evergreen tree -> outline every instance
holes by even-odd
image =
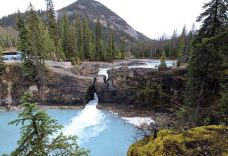
[[[17,33],[14,29],[14,27],[1,27],[0,25],[0,51],[2,51],[7,48],[16,47],[17,37]]]
[[[42,35],[41,36],[43,44],[42,43],[43,47],[43,55],[45,59],[52,59],[52,60],[56,59],[56,52],[55,54],[56,49],[55,45],[52,39],[51,38],[51,37],[47,28],[42,24],[41,25],[41,29],[42,33],[41,33]]]
[[[17,20],[16,24],[16,28],[18,32],[18,36],[17,45],[18,50],[22,52],[22,56],[24,60],[25,58],[25,56],[29,54],[29,48],[28,50],[29,45],[29,41],[28,38],[29,38],[28,34],[28,30],[27,30],[25,22],[20,12],[18,12]]]
[[[112,36],[112,32],[109,32],[108,39],[108,46],[106,52],[106,59],[108,62],[112,62],[114,60],[113,56],[112,47],[112,41],[113,37]]]
[[[202,7],[205,9],[207,9],[202,13],[201,13],[197,20],[199,22],[203,21],[202,22],[202,25],[199,31],[199,33],[198,37],[202,38],[214,36],[217,34],[218,34],[223,31],[224,31],[225,27],[225,26],[227,23],[228,18],[227,15],[227,0],[211,0],[211,1],[207,3]]]
[[[55,48],[53,52],[56,59],[57,55],[58,54],[56,54],[59,49],[57,49],[58,47],[59,42],[57,29],[57,25],[55,16],[55,12],[53,2],[52,0],[46,0],[47,5],[47,9],[46,13],[47,15],[48,31],[50,35],[50,38],[53,40]]]
[[[44,60],[43,47],[42,34],[41,21],[34,10],[32,4],[30,4],[28,14],[26,23],[28,28],[28,32],[29,46],[29,51],[32,56],[36,62],[41,61],[39,60]]]
[[[115,44],[114,33],[115,32],[111,31],[111,47],[112,55],[112,59],[115,60],[115,56],[116,52]]]
[[[95,36],[95,47],[96,45],[95,50],[95,60],[103,61],[105,60],[104,53],[102,38],[101,29],[101,25],[99,20],[97,19],[96,25]]]
[[[196,34],[195,33],[195,24],[193,24],[193,25],[190,32],[189,33],[187,37],[186,46],[185,50],[186,48],[186,56],[191,56],[192,52],[192,46],[193,38]]]
[[[2,45],[0,45],[0,53],[4,51],[4,49]]]
[[[201,27],[198,34],[195,38],[193,42],[193,51],[189,65],[188,89],[185,100],[185,114],[183,115],[185,118],[185,122],[191,126],[195,126],[205,124],[213,124],[213,117],[211,117],[211,111],[208,111],[208,107],[209,108],[215,104],[215,99],[218,94],[220,73],[222,61],[219,51],[221,45],[218,43],[222,41],[213,42],[213,38],[217,35],[223,30],[227,20],[225,20],[226,14],[224,10],[227,6],[227,0],[212,0],[204,5],[205,12],[199,17],[199,21],[203,19]]]
[[[219,91],[220,96],[221,94],[221,99],[219,99],[218,103],[219,103],[218,107],[215,108],[216,111],[214,115],[218,120],[220,125],[221,124],[228,124],[228,113],[227,115],[228,109],[228,71],[228,57],[227,53],[228,45],[228,28],[225,32],[219,35],[214,38],[214,41],[217,46],[219,45],[220,48],[215,50],[221,53],[221,56],[223,60],[223,62],[221,66],[221,70],[220,75],[221,73],[219,84],[220,86]]]
[[[70,53],[70,57],[74,64],[78,64],[80,63],[80,59],[79,55],[80,56],[78,52],[77,45],[76,31],[75,26],[71,25],[69,31],[70,32],[69,37],[69,42],[68,44],[69,48],[68,48]]]
[[[178,62],[180,63],[181,62],[181,58],[185,55],[185,49],[186,41],[185,43],[186,35],[186,27],[184,26],[182,33],[179,40],[178,47]]]
[[[83,20],[83,25],[82,23],[83,27],[83,51],[85,59],[86,59],[90,60],[91,58],[91,52],[92,54],[91,50],[91,46],[90,48],[91,42],[91,34],[88,24],[86,20]]]
[[[65,56],[65,52],[64,54],[61,40],[59,40],[57,49],[56,56],[60,61],[63,61],[66,57]]]
[[[176,53],[177,49],[177,34],[176,30],[174,30],[171,40],[170,52],[170,56],[173,57],[177,57],[177,51]]]
[[[165,51],[163,49],[162,55],[160,59],[160,63],[159,68],[166,68],[167,67],[166,60]]]
[[[125,59],[125,49],[126,51],[125,46],[125,39],[122,39],[121,42],[121,59]]]
[[[32,59],[32,55],[30,49],[31,49],[30,46],[31,44],[29,40],[29,32],[26,26],[26,25],[25,21],[24,21],[22,16],[19,11],[17,18],[16,29],[17,27],[18,33],[18,44],[17,42],[18,50],[20,50],[22,52],[23,68],[23,75],[28,81],[32,82],[35,78],[36,74],[34,62],[33,64]]]
[[[95,60],[95,44],[92,42],[94,41],[93,36],[94,36],[92,32],[91,37],[91,41],[89,45],[90,52],[91,58],[91,60]]]
[[[56,21],[55,12],[53,2],[52,0],[46,0],[47,8],[46,15],[47,13],[47,22],[48,30],[50,34],[50,35],[53,40],[55,44],[56,47],[58,44],[57,24]]]
[[[77,34],[76,32],[77,38],[77,47],[79,54],[81,60],[84,60],[85,57],[84,54],[85,56],[84,51],[84,35],[83,33],[84,29],[83,24],[80,18],[80,16],[77,16],[76,25],[76,30]],[[86,30],[88,28],[87,26]]]
[[[3,63],[2,53],[0,51],[0,81],[1,79],[1,78],[5,71],[5,67],[6,69],[4,62]]]
[[[66,14],[64,14],[62,20],[61,24],[62,26],[62,44],[63,51],[65,55],[66,59],[71,61],[75,64],[78,64],[80,60],[79,57],[77,46],[76,31],[76,30],[75,26],[71,25],[70,26],[69,20]]]
[[[26,23],[28,31],[28,49],[29,53],[26,57],[24,66],[24,71],[31,82],[36,82],[39,88],[44,86],[46,82],[45,71],[45,67],[44,60],[46,59],[45,56],[47,56],[47,53],[53,53],[53,51],[46,51],[51,49],[53,49],[49,47],[52,45],[48,45],[44,42],[53,41],[50,41],[50,38],[45,38],[45,36],[44,31],[45,27],[42,21],[41,21],[36,13],[33,8],[32,4],[30,4],[29,9],[27,13]],[[29,68],[31,65],[31,69],[25,69],[25,68]]]
[[[58,124],[56,120],[52,119],[47,113],[47,112],[38,108],[37,104],[32,102],[32,96],[28,91],[22,97],[20,101],[21,105],[20,106],[24,109],[19,115],[17,119],[9,123],[15,125],[21,125],[20,131],[21,135],[18,141],[18,147],[13,151],[11,155],[16,156],[14,155],[21,156],[43,156],[52,155],[73,156],[75,155],[80,156],[88,156],[88,151],[81,149],[78,145],[76,141],[76,137],[69,136],[64,136],[62,133],[58,134],[62,127],[62,126]]]
[[[70,45],[69,43],[71,42],[69,37],[70,35],[70,27],[69,20],[66,14],[63,15],[62,24],[62,43],[63,51],[67,59],[70,60],[71,53],[70,49]]]

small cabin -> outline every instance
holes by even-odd
[[[2,56],[3,54],[2,58],[3,56],[3,60],[21,60],[22,58],[22,53],[18,51],[11,50],[9,51],[2,52]]]

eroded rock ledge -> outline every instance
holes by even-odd
[[[148,106],[156,110],[156,109],[162,111],[166,111],[173,107],[182,102],[182,98],[184,94],[185,88],[187,69],[175,69],[164,71],[159,71],[151,69],[131,69],[124,67],[123,68],[108,70],[109,77],[108,82],[108,87],[101,83],[96,83],[96,88],[99,99],[99,105],[113,104],[118,105],[126,105],[130,108],[129,106],[134,105],[137,101],[137,92],[144,89],[149,81],[151,85],[152,84],[158,84],[161,88],[164,95],[159,98],[160,103],[156,103],[156,101],[150,103],[146,106],[147,105],[141,107],[146,107]],[[139,100],[138,103],[142,103],[144,102]]]
[[[47,80],[46,86],[44,88],[40,88],[35,84],[26,82],[23,78],[21,65],[7,65],[7,71],[6,73],[0,82],[0,99],[7,99],[9,95],[12,100],[10,104],[17,105],[23,92],[29,89],[33,91],[36,98],[34,100],[41,104],[52,106],[84,105],[93,97],[93,93],[96,91],[99,98],[99,108],[105,109],[109,107],[116,106],[116,109],[121,108],[122,113],[125,113],[125,107],[130,113],[135,111],[134,105],[139,106],[137,109],[137,114],[145,114],[145,112],[140,110],[140,109],[144,110],[150,108],[155,111],[164,112],[170,111],[179,103],[181,103],[185,88],[185,81],[187,70],[185,69],[173,69],[165,71],[159,71],[151,69],[130,69],[126,67],[108,70],[109,78],[105,84],[103,76],[98,76],[97,74],[100,68],[109,68],[113,65],[106,63],[90,63],[88,62],[77,68],[65,69],[54,67],[49,67],[46,74]],[[145,106],[138,105],[138,103],[144,103],[137,99],[137,93],[145,88],[149,80],[150,84],[160,84],[162,91],[168,97],[160,97],[159,103],[154,101]],[[93,86],[95,77],[97,78],[95,86]],[[134,114],[130,114],[126,116],[134,116]],[[151,113],[149,111],[148,115],[150,115]],[[121,104],[121,107],[117,106]]]
[[[51,70],[47,71],[46,78],[47,81],[45,87],[39,88],[36,84],[27,82],[23,77],[22,73],[22,69],[21,65],[7,65],[7,71],[6,73],[0,82],[0,88],[1,90],[0,95],[0,99],[9,99],[9,93],[12,99],[9,104],[14,105],[19,105],[19,99],[22,95],[24,91],[30,90],[34,93],[34,97],[35,97],[34,101],[36,101],[41,105],[43,104],[51,106],[51,105],[55,106],[62,105],[68,106],[69,105],[83,105],[87,102],[86,98],[87,90],[93,84],[92,77],[77,77],[73,75],[69,75],[67,72],[63,73],[54,72]],[[11,84],[11,88],[9,91],[9,84]],[[8,102],[10,101],[6,101],[6,103]],[[66,69],[61,69],[64,70]]]

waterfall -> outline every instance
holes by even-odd
[[[66,135],[75,135],[80,136],[78,141],[81,143],[88,141],[90,140],[88,139],[98,136],[106,127],[106,123],[104,122],[105,118],[105,117],[101,110],[97,109],[96,107],[98,103],[98,97],[96,93],[94,95],[94,100],[91,100],[80,113],[80,114],[73,118],[70,123],[65,126],[64,125],[63,133]],[[99,69],[99,71],[98,75],[105,75],[106,77],[106,79],[108,79],[108,75],[107,71],[112,68],[106,68],[104,69]]]
[[[102,75],[106,76],[106,79],[108,79],[108,72],[107,71],[113,68],[100,68],[98,74],[98,75]]]
[[[101,133],[105,128],[106,126],[104,120],[105,120],[104,115],[100,110],[96,108],[96,106],[98,103],[98,98],[96,92],[94,95],[94,100],[91,100],[80,113],[79,115],[73,118],[69,124],[64,127],[63,132],[66,135],[75,135],[80,136],[78,141],[81,143],[84,142],[89,141],[89,139],[95,137]]]
[[[94,95],[94,100],[91,100],[80,113],[71,120],[69,124],[65,125],[63,132],[66,135],[75,135],[79,136],[79,143],[83,143],[89,141],[89,139],[97,136],[108,127],[105,125],[107,124],[107,120],[104,113],[100,110],[96,108],[96,107],[98,103],[98,98],[96,92]],[[143,61],[147,64],[144,65],[128,66],[128,68],[133,68],[131,67],[138,68],[156,68],[156,65],[159,65],[159,60],[157,61]],[[108,70],[113,69],[113,68],[100,68],[98,74],[99,75],[105,75],[107,80],[108,78]],[[174,61],[167,61],[167,66],[172,66]],[[115,68],[118,68],[122,66],[116,66]]]

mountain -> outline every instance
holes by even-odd
[[[58,15],[60,15],[65,12],[71,17],[73,16],[74,17],[78,15],[85,19],[89,20],[90,22],[95,24],[98,18],[99,19],[103,27],[107,29],[114,29],[116,33],[117,32],[122,33],[136,40],[149,40],[149,38],[133,29],[129,24],[115,13],[108,8],[102,4],[96,1],[92,0],[79,0],[68,6],[57,11]]]
[[[122,38],[126,38],[129,40],[134,40],[138,41],[140,40],[145,41],[149,41],[150,39],[141,33],[135,30],[124,20],[115,13],[108,8],[102,4],[96,1],[92,0],[78,0],[70,5],[61,9],[56,11],[57,18],[63,14],[63,13],[67,13],[71,21],[75,20],[78,15],[82,18],[88,20],[91,25],[92,28],[95,27],[95,23],[97,19],[99,19],[103,27],[105,33],[107,34],[110,29],[114,29],[117,36],[121,37]],[[15,26],[16,17],[16,13],[3,17],[0,21],[0,26],[5,26],[3,27],[11,26]],[[45,15],[44,11],[39,10],[37,15],[43,16]]]

